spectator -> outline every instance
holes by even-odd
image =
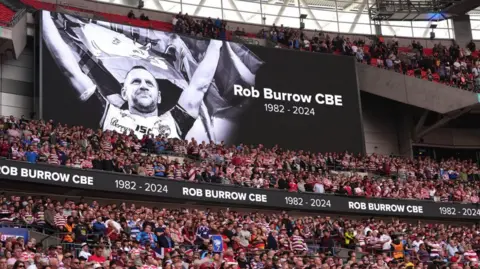
[[[157,137],[151,139],[139,140],[125,134],[117,134],[110,132],[91,132],[86,129],[80,135],[82,144],[86,138],[89,145],[82,154],[76,153],[82,151],[83,146],[72,140],[69,145],[69,151],[59,144],[50,145],[47,140],[51,140],[52,133],[72,134],[74,129],[33,120],[20,126],[20,121],[12,120],[20,130],[37,129],[40,138],[38,142],[26,143],[4,142],[8,152],[12,146],[18,153],[24,148],[30,148],[24,156],[17,155],[17,160],[58,165],[77,167],[85,169],[97,169],[137,175],[164,177],[177,180],[231,184],[244,187],[265,188],[276,188],[293,192],[309,192],[376,197],[386,197],[398,199],[423,199],[439,201],[454,201],[468,203],[478,203],[480,181],[476,180],[479,173],[478,165],[474,161],[453,159],[437,161],[423,157],[415,159],[390,157],[373,154],[369,156],[353,156],[347,153],[320,153],[308,154],[298,151],[290,151],[288,156],[282,151],[275,148],[271,149],[261,146],[246,146],[232,147],[214,143],[198,145],[196,141],[182,141]],[[26,207],[23,213],[31,220],[34,215],[44,221],[47,228],[65,224],[65,218],[73,213],[68,202],[58,213],[50,203],[45,211],[41,206],[34,212]],[[177,151],[182,161],[177,160],[173,157],[164,157],[153,154],[142,154],[148,140],[154,145],[161,140],[162,149]],[[96,228],[95,233],[104,233],[101,220],[91,224]],[[38,152],[37,157],[27,160],[28,152]],[[200,162],[194,161],[186,153],[193,153]],[[420,189],[419,193],[412,192],[411,189]],[[457,192],[454,196],[453,189]]]
[[[147,16],[143,13],[140,15],[140,20],[147,21],[149,21],[149,17]]]
[[[89,256],[88,261],[90,262],[103,263],[107,260],[106,259],[104,255],[104,245],[100,244],[96,246],[95,246],[93,255]]]
[[[135,15],[133,11],[134,10],[130,10],[127,16],[129,19],[135,19]]]
[[[92,254],[90,253],[88,245],[86,242],[85,242],[81,244],[81,250],[78,257],[81,258],[86,259],[84,260],[89,260],[89,258]]]
[[[152,245],[153,248],[155,245],[158,241],[157,235],[155,235],[152,231],[152,226],[150,225],[146,225],[143,231],[138,234],[136,239],[137,239],[138,242],[143,245]],[[160,236],[166,231],[161,229],[160,229]]]
[[[240,36],[244,36],[246,34],[243,29],[241,31],[239,27],[237,27],[234,33],[235,35]]]
[[[15,245],[13,249],[13,252],[11,257],[7,260],[7,264],[8,266],[12,266],[12,264],[15,268],[15,266],[24,265],[21,260],[22,258],[22,249],[19,245]]]

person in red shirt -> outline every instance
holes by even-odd
[[[119,238],[119,233],[118,231],[113,224],[113,222],[109,222],[108,225],[106,232],[107,232],[107,235],[111,241],[117,241]]]
[[[296,192],[298,191],[298,187],[297,184],[294,179],[289,179],[288,184],[289,188],[288,191],[291,192]]]
[[[88,258],[88,262],[92,262],[103,263],[107,260],[106,259],[104,256],[104,246],[101,244],[96,246],[95,245],[94,254]]]

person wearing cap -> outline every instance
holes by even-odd
[[[174,251],[171,255],[172,264],[175,266],[180,268],[181,269],[183,268],[184,269],[188,268],[188,264],[186,263],[182,260],[182,256],[178,251]]]
[[[91,255],[93,255],[89,252],[89,248],[87,243],[82,243],[81,246],[81,250],[78,256],[79,257],[81,257],[85,259],[86,260],[88,260]]]

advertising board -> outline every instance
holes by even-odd
[[[84,189],[102,192],[128,193],[130,198],[140,199],[144,196],[151,196],[173,202],[182,202],[190,201],[205,202],[228,206],[233,205],[250,208],[281,209],[303,211],[307,212],[353,213],[366,215],[395,216],[471,220],[480,220],[480,208],[478,204],[443,203],[423,200],[413,200],[383,199],[310,193],[295,193],[278,190],[238,187],[230,185],[199,183],[184,181],[171,180],[155,177],[134,176],[117,173],[98,172],[93,170],[85,170],[39,164],[32,164],[7,160],[0,160],[0,175],[2,179],[20,182],[27,182],[78,189]]]

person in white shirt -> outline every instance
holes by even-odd
[[[321,179],[317,179],[317,181],[314,186],[314,192],[317,193],[325,193],[324,186]]]
[[[412,242],[412,247],[414,248],[415,252],[418,252],[419,250],[420,245],[424,243],[424,241],[422,240],[420,235],[417,235],[416,239]]]
[[[88,259],[92,254],[89,251],[87,243],[82,243],[81,248],[81,250],[78,257],[82,257],[86,259],[87,261]]]
[[[392,242],[391,238],[387,232],[383,231],[381,233],[380,240],[382,244],[382,250],[385,251],[390,251]]]

